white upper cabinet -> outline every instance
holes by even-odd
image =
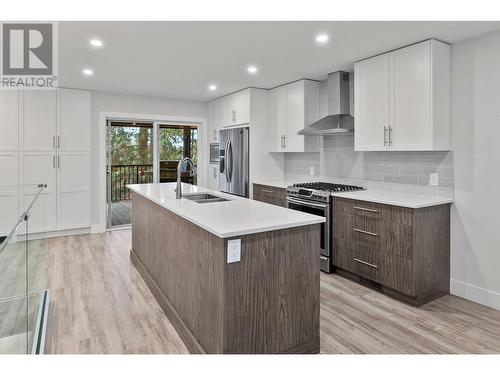
[[[285,144],[284,143],[287,131],[288,105],[288,94],[286,86],[282,86],[269,91],[269,105],[268,118],[269,128],[271,129],[270,136],[272,137],[271,146],[271,152],[283,152]]]
[[[276,138],[271,144],[275,146],[271,148],[270,152],[295,152],[318,151],[317,136],[307,136],[296,134],[318,119],[318,95],[319,83],[314,81],[306,80],[301,80],[270,90],[269,97],[269,120],[270,135]]]
[[[223,123],[224,103],[223,99],[214,100],[208,103],[208,138],[210,143],[217,143],[219,140],[219,131],[222,127]]]
[[[250,89],[246,89],[230,95],[222,99],[223,103],[223,127],[227,127],[244,125],[250,123]]]
[[[18,101],[19,94],[18,90],[0,90],[0,127],[1,131],[0,142],[0,151],[13,151],[19,149],[18,138],[18,115],[19,108]]]
[[[68,89],[58,89],[59,116],[57,140],[56,141],[58,150],[63,151],[90,151],[90,98],[90,94],[88,91]]]
[[[355,113],[355,150],[368,150],[373,151],[385,149],[388,143],[389,119],[389,56],[385,54],[355,64],[355,71],[354,75],[355,83],[355,103],[354,107]]]
[[[24,90],[22,94],[23,98],[23,115],[21,123],[22,143],[22,149],[25,151],[51,151],[56,148],[57,136],[57,95],[56,90]]]
[[[430,40],[355,63],[355,150],[360,151],[377,151],[382,150],[407,151],[446,150],[450,149],[449,121],[450,99],[450,45],[434,40]]]

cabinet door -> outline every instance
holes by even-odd
[[[23,95],[22,143],[22,150],[27,151],[51,151],[55,149],[56,143],[57,99],[57,95],[55,90],[24,90]]]
[[[224,111],[224,126],[234,126],[248,124],[250,121],[250,91],[247,89],[229,96],[224,99],[224,105],[223,103]]]
[[[18,160],[18,152],[0,152],[0,232],[0,236],[5,236],[9,233],[20,214],[18,210],[18,183],[19,185],[18,174],[19,169]]]
[[[222,128],[224,120],[223,115],[224,117],[224,105],[223,101],[219,100],[216,101],[215,110],[215,141],[219,143],[219,132]]]
[[[389,53],[390,58],[389,62],[391,75],[390,80],[390,123],[393,133],[391,139],[392,149],[404,151],[431,149],[432,130],[431,125],[431,65],[430,42],[424,42]]]
[[[18,124],[19,92],[16,90],[0,90],[0,126],[1,130],[0,145],[0,151],[17,151],[19,147],[18,140],[18,135],[19,131]]]
[[[384,54],[355,64],[355,72],[354,76],[355,84],[355,109],[355,151],[370,151],[385,150],[386,148],[384,143],[388,136],[389,116],[389,54]]]
[[[215,141],[216,137],[215,122],[216,122],[215,117],[215,102],[211,101],[213,102],[208,103],[207,130],[207,138],[209,143],[211,143]]]
[[[58,91],[59,115],[57,141],[57,146],[60,151],[90,151],[90,92],[82,90],[60,89]]]
[[[304,101],[304,81],[300,81],[287,85],[287,129],[285,139],[285,149],[289,152],[304,152],[304,135],[298,135],[297,132],[303,129],[305,124]]]
[[[211,143],[219,141],[219,131],[221,128],[224,121],[223,117],[224,111],[224,104],[222,100],[216,100],[209,103],[208,110],[208,127],[209,131],[208,138]]]
[[[58,207],[58,229],[62,230],[66,229],[81,228],[90,226],[90,162],[89,153],[85,152],[81,153],[58,153],[58,189],[57,193]]]
[[[56,229],[57,220],[56,187],[56,167],[57,161],[55,153],[49,152],[24,152],[21,157],[21,171],[22,171],[20,192],[21,200],[21,212],[27,208],[34,198],[38,189],[35,185],[42,184],[47,184],[47,188],[38,198],[33,207],[30,215],[29,228],[30,232],[44,232]]]
[[[208,180],[207,178],[208,184],[208,188],[215,190],[219,190],[219,166],[215,164],[209,164],[208,173]]]
[[[284,151],[287,122],[287,87],[280,87],[269,91],[269,121],[270,135],[274,138],[270,143],[272,152],[280,152]]]

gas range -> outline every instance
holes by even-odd
[[[332,246],[332,237],[331,233],[332,223],[332,193],[337,192],[363,190],[364,188],[357,186],[318,182],[310,183],[298,183],[286,188],[286,194],[287,208],[324,217],[327,220],[321,224],[320,251],[320,270],[327,273],[331,272],[333,267],[332,260],[335,256]]]
[[[331,199],[332,201],[331,193],[336,192],[363,190],[364,188],[362,187],[350,185],[337,184],[321,182],[311,182],[309,183],[297,183],[291,186],[287,187],[286,192],[287,196],[316,201],[330,203]]]

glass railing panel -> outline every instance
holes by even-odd
[[[9,187],[0,187],[0,213],[4,219],[0,228],[0,295],[0,353],[11,354],[36,353],[43,349],[44,323],[47,319],[48,295],[46,280],[46,261],[47,249],[46,230],[47,206],[44,197],[46,191],[43,185],[18,186],[16,191]],[[18,207],[10,207],[8,200],[1,200],[3,191],[4,197],[15,192],[21,202],[21,214],[14,215],[11,211],[15,211]],[[7,217],[17,217],[11,226],[10,232],[6,230]]]
[[[17,228],[10,237],[10,239],[5,239],[0,247],[1,251],[0,256],[0,353],[7,354],[24,354],[28,353],[28,331],[27,314],[28,308],[27,285],[27,241],[18,237],[20,227],[18,224]]]

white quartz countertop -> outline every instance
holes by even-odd
[[[368,190],[364,190],[360,191],[354,191],[333,193],[332,195],[335,196],[357,200],[365,201],[384,204],[411,208],[419,208],[451,203],[452,203],[453,199],[445,197],[440,197],[394,192],[390,191]]]
[[[233,237],[262,232],[302,226],[321,223],[325,222],[325,218],[285,208],[219,192],[206,188],[182,183],[182,195],[204,192],[223,197],[230,200],[225,202],[197,203],[187,199],[176,199],[175,188],[177,183],[155,183],[153,184],[144,184],[126,185],[130,190],[150,200],[221,238]]]

